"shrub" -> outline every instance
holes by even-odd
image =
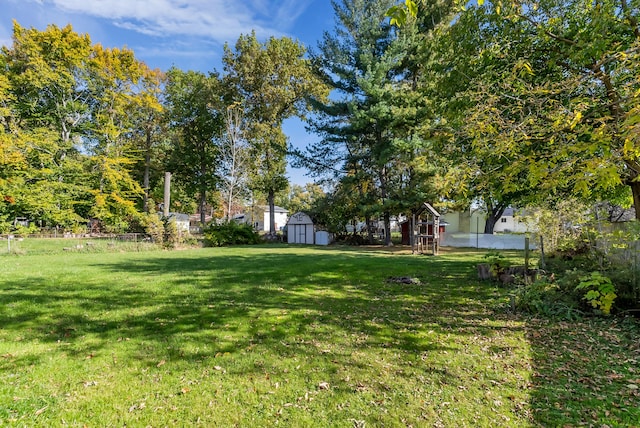
[[[180,243],[181,239],[176,223],[175,218],[167,218],[163,218],[164,233],[163,238],[164,246],[168,248],[174,248]]]
[[[204,245],[211,247],[233,245],[247,245],[256,244],[261,242],[261,238],[253,229],[250,225],[244,224],[239,224],[233,221],[220,224],[211,224],[204,229]]]
[[[16,225],[14,231],[12,232],[16,235],[20,236],[25,237],[29,235],[37,233],[39,229],[34,223],[30,223],[29,226]]]
[[[516,289],[515,296],[515,300],[516,308],[529,313],[550,316],[556,316],[571,319],[577,319],[580,313],[579,309],[574,297],[569,293],[564,290],[561,284],[553,282],[548,277],[543,277],[538,280],[530,284],[521,285]]]
[[[619,225],[613,225],[606,223],[598,223],[594,226],[585,225],[581,230],[580,235],[575,236],[573,245],[567,241],[566,245],[558,245],[552,253],[545,257],[545,271],[555,273],[558,285],[563,292],[586,310],[594,309],[599,313],[606,315],[613,311],[636,310],[640,308],[640,225],[637,221]]]
[[[143,219],[144,231],[150,238],[152,242],[161,245],[164,240],[164,225],[161,219],[156,213],[150,213],[145,215]]]
[[[510,261],[503,255],[497,251],[491,251],[484,255],[484,258],[489,266],[490,271],[492,278],[497,278],[505,269],[511,265]]]
[[[532,209],[526,210],[529,214],[524,217],[524,221],[530,225],[532,229],[537,231],[533,240],[537,242],[542,238],[544,242],[545,251],[552,252],[558,249],[564,252],[578,253],[584,249],[584,244],[581,240],[581,236],[582,226],[588,222],[588,207],[584,204],[576,200],[566,200],[558,203],[551,209]]]
[[[586,292],[583,297],[583,299],[590,303],[593,308],[599,310],[605,315],[609,315],[614,301],[617,296],[615,293],[615,288],[610,278],[597,271],[594,271],[587,275],[581,277],[578,285],[576,286],[576,290],[580,290]]]

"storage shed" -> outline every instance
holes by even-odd
[[[302,212],[298,212],[290,217],[287,226],[287,242],[291,244],[314,244],[314,226],[310,217],[306,214]]]

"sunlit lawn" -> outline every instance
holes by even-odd
[[[485,253],[457,251],[434,257],[377,249],[260,246],[223,249],[132,252],[97,252],[73,251],[44,254],[0,255],[0,425],[25,426],[324,426],[328,427],[421,426],[625,426],[640,425],[640,336],[634,320],[588,320],[577,323],[530,319],[510,313],[508,290],[477,280],[475,267]],[[418,278],[419,284],[389,282],[392,277]]]

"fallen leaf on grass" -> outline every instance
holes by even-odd
[[[146,403],[144,402],[143,402],[139,404],[135,404],[130,407],[129,410],[130,413],[136,410],[143,409],[146,407]]]
[[[164,360],[162,360],[156,365],[158,368],[164,365],[165,363],[166,365],[166,361]]]
[[[330,387],[329,383],[325,382],[321,382],[318,384],[318,388],[321,390],[326,390],[330,388]]]
[[[35,416],[37,416],[43,413],[48,407],[49,406],[44,406],[43,408],[39,409],[35,412]]]
[[[628,384],[627,387],[628,389],[637,390],[639,388],[638,385],[634,384]]]

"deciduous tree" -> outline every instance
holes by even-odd
[[[217,188],[219,181],[220,141],[223,136],[225,109],[222,100],[223,93],[220,81],[216,74],[206,75],[200,72],[190,71],[186,72],[173,68],[167,74],[166,99],[170,117],[170,124],[177,132],[173,147],[172,168],[177,180],[183,183],[189,193],[198,195],[200,216],[201,223],[205,223],[207,196],[209,192]]]
[[[253,162],[251,180],[252,187],[266,194],[270,212],[270,231],[275,234],[274,200],[276,193],[286,189],[287,181],[285,174],[287,147],[287,138],[283,132],[282,125],[285,119],[295,116],[301,117],[305,115],[306,97],[313,96],[324,97],[327,91],[320,81],[311,71],[308,60],[304,58],[305,50],[301,44],[286,37],[282,38],[272,37],[262,44],[254,33],[240,36],[233,50],[229,46],[225,46],[224,63],[228,85],[234,89],[238,101],[242,103],[247,123],[245,136],[248,141]]]

